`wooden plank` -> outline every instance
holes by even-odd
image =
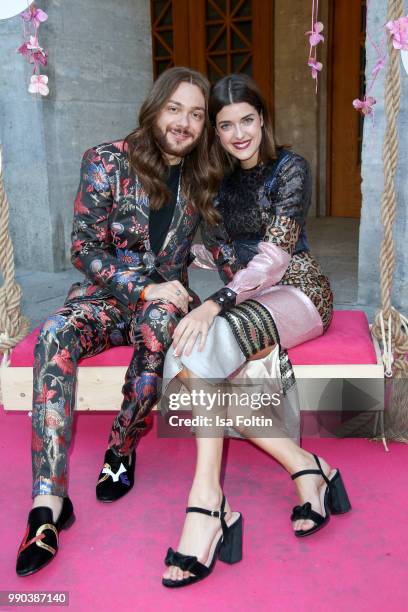
[[[121,391],[127,367],[122,366],[113,366],[109,367],[78,367],[77,403],[76,409],[82,411],[118,411],[122,401]],[[377,381],[383,381],[384,377],[382,364],[378,364],[306,365],[300,365],[294,366],[295,377],[299,380],[309,380],[324,381],[332,379],[342,379],[354,381],[355,385],[364,388],[364,378],[368,381],[373,380],[373,388],[377,394]],[[20,367],[1,368],[1,385],[5,410],[16,411],[30,411],[32,402],[32,368]]]

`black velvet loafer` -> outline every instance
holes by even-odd
[[[126,456],[118,456],[114,454],[112,450],[108,449],[105,454],[103,469],[101,470],[96,488],[96,496],[98,500],[107,503],[115,501],[127,494],[132,488],[134,484],[134,476],[136,457],[135,451],[133,451],[130,459]]]
[[[75,520],[72,503],[68,497],[64,497],[60,516],[54,524],[52,510],[45,506],[34,508],[29,513],[26,532],[18,552],[16,567],[17,576],[27,576],[36,572],[48,564],[54,558],[58,550],[59,531],[69,528]]]

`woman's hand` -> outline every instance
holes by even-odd
[[[197,351],[203,351],[208,333],[214,319],[220,311],[221,307],[213,301],[208,300],[191,312],[181,320],[175,329],[173,336],[174,355],[179,356],[183,353],[188,356],[191,352],[197,338],[201,333],[201,337]]]
[[[184,313],[188,313],[188,305],[193,299],[188,293],[184,286],[179,281],[175,280],[156,284],[151,284],[146,287],[144,291],[144,296],[146,301],[163,300],[171,303]]]

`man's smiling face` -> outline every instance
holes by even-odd
[[[153,131],[154,137],[168,164],[176,164],[196,146],[204,129],[205,121],[205,101],[203,93],[198,86],[187,82],[182,82],[171,95],[169,99],[159,113]]]

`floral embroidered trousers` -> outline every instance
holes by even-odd
[[[79,359],[97,354],[113,346],[130,345],[134,347],[134,353],[125,378],[121,410],[114,420],[108,446],[118,455],[128,454],[134,449],[141,434],[146,427],[146,418],[157,401],[165,354],[171,343],[174,329],[182,316],[174,305],[160,301],[138,302],[132,311],[122,306],[116,299],[107,300],[85,300],[71,301],[47,319],[41,330],[35,350],[32,428],[33,497],[40,494],[48,494],[62,496],[67,495],[67,455],[71,439],[76,386],[77,363]]]

